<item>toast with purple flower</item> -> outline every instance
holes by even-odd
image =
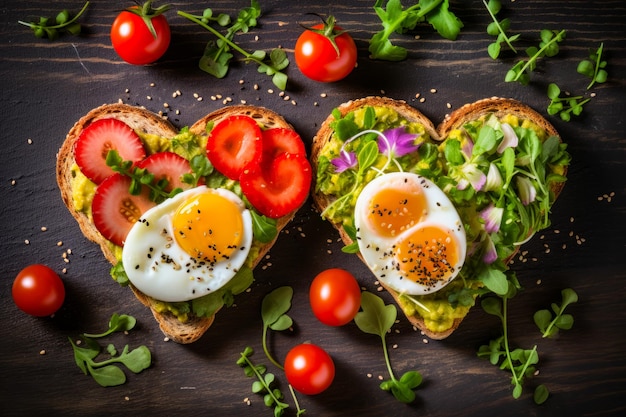
[[[321,215],[338,230],[345,245],[343,251],[358,255],[374,274],[372,281],[389,291],[410,322],[432,339],[444,339],[455,331],[481,295],[489,293],[506,294],[510,284],[516,280],[509,264],[522,244],[550,225],[549,213],[566,180],[570,157],[557,131],[544,117],[526,105],[513,99],[491,98],[466,105],[448,115],[437,128],[421,112],[404,102],[382,97],[369,97],[342,104],[325,120],[313,141],[311,155],[315,181],[313,200]],[[411,189],[406,188],[408,183],[416,183]]]

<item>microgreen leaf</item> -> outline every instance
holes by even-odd
[[[262,243],[267,243],[272,241],[276,237],[278,233],[277,228],[277,224],[276,220],[262,215],[257,213],[255,210],[251,210],[252,219],[253,233],[254,237]]]
[[[443,37],[450,40],[455,40],[464,24],[449,10],[449,0],[422,0],[407,8],[403,8],[400,0],[389,0],[383,8],[384,0],[377,0],[375,4],[374,9],[382,24],[383,29],[373,35],[369,42],[369,50],[371,58],[393,61],[400,61],[405,59],[407,55],[406,48],[392,44],[390,38],[395,33],[402,34],[414,29],[418,23],[427,21]]]
[[[356,315],[354,320],[358,328],[365,333],[377,335],[381,338],[385,360],[390,377],[390,379],[381,382],[380,389],[391,392],[398,401],[405,403],[412,403],[415,399],[415,393],[412,391],[422,383],[422,375],[417,371],[409,371],[403,374],[401,378],[397,379],[394,375],[391,365],[387,348],[386,340],[386,336],[395,322],[397,315],[397,309],[393,304],[385,305],[383,300],[376,295],[367,291],[363,291],[361,301],[361,310]]]
[[[561,97],[561,89],[554,83],[549,83],[547,91],[547,95],[551,100],[547,108],[548,115],[557,115],[564,121],[571,121],[571,115],[579,116],[583,110],[583,106],[591,100],[590,98],[585,98],[582,96],[567,96]]]
[[[237,32],[247,32],[250,27],[256,26],[258,17],[262,14],[257,0],[251,0],[251,7],[241,10],[235,23],[223,34],[210,25],[211,20],[204,15],[195,15],[178,10],[177,14],[199,25],[217,37],[217,41],[209,43],[199,64],[200,68],[218,78],[224,77],[228,71],[230,61],[234,55],[229,51],[235,51],[243,56],[246,62],[252,62],[258,64],[258,72],[271,76],[274,84],[282,90],[286,89],[288,77],[283,71],[289,64],[289,60],[285,51],[279,48],[271,50],[268,60],[266,51],[255,51],[251,53],[243,49],[232,40]],[[212,15],[212,11],[211,14],[205,10],[205,14]]]
[[[273,407],[275,416],[283,416],[284,410],[290,406],[282,401],[283,395],[279,389],[271,387],[276,382],[274,374],[270,373],[266,373],[266,367],[261,365],[256,365],[252,362],[251,357],[255,351],[250,347],[246,347],[244,351],[240,353],[240,356],[236,364],[243,368],[246,376],[256,378],[251,387],[252,392],[263,396],[264,404],[268,407]]]
[[[115,332],[123,332],[131,330],[136,324],[136,320],[133,316],[122,314],[122,316],[114,312],[109,321],[109,326],[108,330],[102,333],[98,334],[94,334],[84,333],[84,337],[95,338],[101,338],[106,336]]]
[[[132,183],[129,187],[129,193],[132,195],[140,195],[143,186],[147,187],[150,191],[149,196],[150,200],[154,202],[159,203],[174,196],[183,190],[180,188],[176,188],[170,191],[165,191],[168,185],[168,181],[164,178],[154,182],[155,178],[153,174],[144,169],[139,168],[133,165],[132,161],[123,161],[119,154],[116,150],[109,150],[106,156],[106,163],[112,170],[130,178]]]
[[[46,37],[50,40],[54,40],[59,37],[59,33],[64,31],[74,35],[80,34],[81,26],[77,21],[80,17],[87,9],[90,3],[88,0],[79,12],[72,18],[70,18],[70,14],[67,10],[63,10],[57,14],[54,20],[44,17],[40,17],[37,22],[33,21],[29,22],[21,21],[17,22],[32,29],[36,37],[42,38]]]
[[[541,41],[538,47],[531,47],[526,50],[529,59],[526,61],[518,61],[507,73],[505,77],[505,82],[519,82],[523,85],[527,85],[530,81],[530,77],[529,73],[535,70],[538,60],[543,57],[552,57],[559,53],[559,43],[565,39],[566,31],[564,30],[558,31],[545,29],[540,31],[540,35]]]
[[[548,399],[549,395],[549,391],[547,387],[543,384],[541,384],[536,387],[533,395],[533,399],[535,403],[539,405],[542,404]]]
[[[501,51],[502,43],[506,43],[513,53],[518,53],[517,52],[512,43],[519,38],[519,34],[508,36],[506,32],[510,25],[510,19],[503,19],[502,21],[498,21],[496,16],[502,8],[500,0],[489,0],[489,2],[483,0],[483,2],[493,21],[493,22],[488,25],[487,30],[488,34],[496,37],[496,41],[492,43],[488,46],[488,52],[491,58],[497,59]]]
[[[542,333],[542,337],[546,338],[556,336],[559,332],[559,330],[568,330],[573,326],[574,320],[572,315],[563,313],[567,306],[578,301],[578,296],[573,289],[568,288],[561,291],[562,299],[560,305],[553,303],[551,307],[554,314],[554,319],[551,312],[547,309],[539,310],[533,316],[534,322]]]
[[[152,359],[150,350],[144,345],[130,351],[127,344],[119,355],[113,344],[107,344],[106,351],[111,357],[105,361],[95,362],[96,357],[104,350],[94,339],[107,336],[114,332],[125,332],[134,328],[136,321],[134,317],[127,315],[114,313],[109,322],[109,328],[106,332],[99,334],[92,334],[84,333],[81,338],[84,344],[78,345],[70,338],[76,364],[82,370],[85,375],[91,375],[96,382],[103,386],[114,386],[124,384],[126,379],[124,372],[114,363],[120,363],[134,373],[138,373],[150,367]]]
[[[605,69],[607,62],[602,60],[602,56],[604,48],[604,43],[601,43],[597,50],[590,52],[589,59],[581,61],[578,65],[577,72],[591,78],[591,82],[587,87],[588,91],[596,83],[605,83],[609,75]]]

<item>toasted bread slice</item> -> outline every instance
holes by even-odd
[[[409,105],[405,102],[382,97],[368,97],[344,103],[337,107],[342,116],[359,108],[367,106],[381,106],[393,109],[409,122],[419,122],[424,126],[426,131],[435,142],[442,142],[452,130],[460,128],[469,121],[476,120],[488,114],[495,114],[496,116],[513,115],[522,120],[529,120],[542,129],[550,136],[556,136],[561,140],[555,128],[544,118],[530,107],[515,100],[494,97],[465,105],[447,116],[443,122],[436,128],[430,120],[418,110]],[[333,132],[331,124],[335,119],[334,115],[330,115],[323,123],[313,140],[311,158],[315,178],[317,178],[317,161],[324,147],[331,139]],[[436,340],[445,339],[457,329],[464,317],[454,319],[453,324],[447,329],[440,331],[433,331],[427,327],[423,318],[418,314],[405,314],[409,321],[427,336]],[[312,194],[314,205],[322,213],[337,197],[327,196],[314,187]],[[353,245],[353,241],[342,225],[331,221],[333,225],[338,231],[343,242],[347,245]],[[400,305],[400,294],[380,282],[383,287],[390,293],[396,302]],[[564,183],[554,183],[551,190],[556,198],[562,189]],[[515,256],[514,252],[505,260],[506,264]]]
[[[72,195],[73,168],[75,164],[74,147],[82,131],[94,121],[105,118],[115,118],[123,121],[136,130],[146,133],[168,138],[173,137],[179,132],[170,122],[156,114],[141,108],[123,104],[106,104],[92,110],[76,122],[68,134],[57,155],[56,176],[63,201],[72,215],[76,219],[83,234],[90,240],[99,245],[106,259],[114,265],[118,261],[112,244],[101,235],[85,212],[75,207]],[[214,321],[215,315],[207,318],[190,315],[188,320],[184,323],[172,314],[167,312],[161,313],[156,310],[157,301],[145,295],[130,285],[136,297],[151,310],[163,333],[172,340],[184,344],[196,341],[204,334]],[[191,132],[198,135],[206,135],[206,127],[209,122],[217,122],[231,115],[245,114],[251,116],[262,126],[267,128],[276,127],[293,128],[283,117],[266,108],[242,105],[223,108],[207,115],[190,127]],[[275,239],[261,247],[258,255],[252,264],[256,266],[275,243]],[[295,215],[297,209],[289,214],[276,220],[279,233]]]

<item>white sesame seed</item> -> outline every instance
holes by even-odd
[[[325,98],[327,97],[327,93],[322,93],[321,92],[320,97]]]
[[[430,89],[430,93],[434,93],[433,94],[437,92],[437,90],[435,88],[431,88],[433,89]]]
[[[14,180],[12,180],[11,183],[12,186],[16,185],[16,181]]]
[[[27,141],[27,142],[29,145],[33,143],[32,139],[30,137]]]
[[[274,90],[273,89],[269,89],[266,91],[270,94],[273,94],[274,92]]]
[[[47,227],[43,226],[42,228],[41,226],[41,231],[43,232],[47,231]]]
[[[152,100],[152,97],[148,95],[147,97],[146,95],[147,100]]]
[[[24,243],[27,245],[31,244],[29,243],[31,242],[27,239],[25,239]]]
[[[151,84],[150,82],[150,87],[155,87],[155,83],[153,81]]]
[[[58,241],[57,243],[57,247],[58,245],[59,247],[63,245],[63,242],[62,241]]]
[[[43,349],[38,353],[41,355],[45,355],[46,353],[47,352]]]

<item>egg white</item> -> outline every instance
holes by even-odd
[[[413,173],[396,172],[383,175],[378,177],[367,184],[357,198],[355,209],[355,225],[357,232],[357,241],[362,258],[380,282],[400,293],[412,295],[420,295],[438,291],[454,279],[462,267],[466,254],[466,238],[464,228],[458,213],[449,199],[441,189],[428,179]],[[399,241],[411,234],[418,228],[422,228],[430,225],[435,225],[444,230],[457,242],[456,246],[458,250],[457,264],[452,266],[454,271],[447,279],[424,285],[407,278],[396,266],[397,262],[394,256],[394,249]],[[418,222],[409,226],[392,237],[382,236],[378,233],[368,224],[369,204],[379,191],[390,187],[401,189],[422,189],[426,199],[426,209],[422,219]]]
[[[145,212],[128,233],[122,252],[122,261],[127,275],[132,285],[145,294],[158,300],[169,302],[187,301],[206,295],[219,289],[229,282],[246,261],[253,239],[251,214],[237,195],[225,189],[214,189],[201,186],[180,193]],[[174,236],[172,219],[178,207],[187,200],[202,193],[217,193],[231,201],[240,211],[243,222],[243,237],[239,248],[235,250],[229,258],[211,265],[196,259],[178,245]]]

